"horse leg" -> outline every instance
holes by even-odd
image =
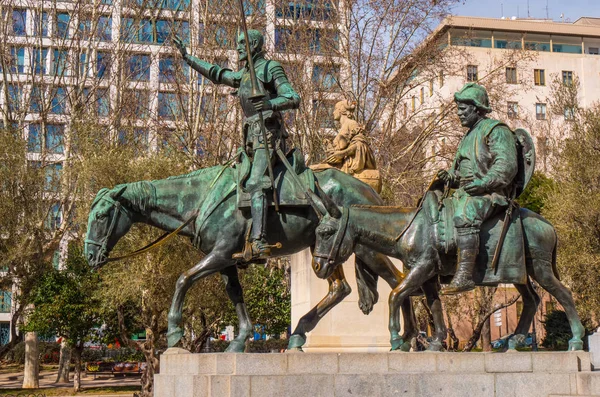
[[[526,284],[515,284],[515,287],[520,294],[523,300],[523,309],[513,337],[510,338],[508,342],[508,351],[516,351],[516,348],[524,345],[524,341],[529,330],[540,302],[540,298],[533,288],[528,278]]]
[[[571,329],[573,337],[569,342],[569,351],[583,350],[583,343],[582,339],[585,333],[585,330],[577,313],[571,292],[562,284],[554,274],[552,264],[550,261],[542,259],[532,259],[533,278],[547,291],[558,300],[565,310]]]
[[[402,283],[391,291],[388,302],[389,306],[390,316],[389,328],[391,339],[391,350],[398,350],[405,342],[399,334],[400,330],[399,310],[405,299],[407,299],[416,291],[423,286],[424,283],[434,275],[434,269],[432,265],[427,264],[421,265],[414,265]]]
[[[167,335],[168,347],[173,347],[179,342],[183,335],[183,331],[180,325],[182,318],[182,312],[185,295],[194,282],[203,277],[207,276],[216,272],[223,268],[225,263],[231,262],[226,260],[214,250],[205,257],[196,265],[192,268],[181,274],[176,284],[175,292],[172,301],[168,316],[168,331]]]
[[[439,285],[436,277],[426,281],[422,288],[425,294],[427,301],[427,303],[432,313],[435,329],[434,336],[427,350],[432,351],[441,351],[443,347],[443,343],[446,338],[447,332],[442,308],[442,304],[439,295]]]
[[[250,320],[246,305],[243,299],[243,291],[239,280],[237,268],[234,264],[221,271],[221,276],[226,286],[226,291],[228,296],[235,308],[239,323],[239,332],[237,337],[232,340],[225,351],[228,352],[244,352],[246,339],[249,339],[252,334],[252,323]]]
[[[335,306],[351,293],[351,289],[345,278],[342,265],[336,268],[332,274],[327,280],[329,284],[329,289],[328,293],[321,301],[299,320],[298,324],[290,338],[287,351],[302,351],[302,347],[306,341],[306,333],[312,331],[323,317]]]

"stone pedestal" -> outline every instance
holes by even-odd
[[[589,352],[590,350],[591,356],[592,364],[595,369],[600,369],[600,328],[598,328],[595,333],[588,336]]]
[[[590,353],[547,352],[492,353],[338,353],[238,354],[213,353],[205,354],[171,354],[172,348],[160,357],[161,374],[155,375],[155,397],[282,397],[296,397],[317,396],[328,397],[393,396],[414,397],[433,396],[456,397],[535,397],[600,395],[600,372],[591,372]],[[180,349],[175,353],[185,352]]]
[[[353,292],[330,311],[308,335],[307,342],[303,348],[306,352],[384,352],[390,349],[388,325],[388,297],[391,289],[385,281],[380,278],[378,284],[379,300],[369,315],[364,315],[358,305],[358,296],[354,265],[354,254],[343,266],[346,278]],[[291,256],[291,292],[292,330],[298,324],[298,320],[315,306],[328,293],[328,281],[317,278],[311,267],[311,258],[310,249]],[[392,259],[398,268],[402,269],[401,261]]]

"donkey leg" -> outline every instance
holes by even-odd
[[[299,320],[298,324],[290,338],[287,351],[302,351],[302,347],[306,341],[306,333],[314,329],[320,320],[335,306],[351,293],[351,289],[345,278],[342,266],[338,266],[327,280],[329,284],[329,289],[328,293],[321,301]]]
[[[523,300],[523,309],[513,337],[510,338],[508,342],[508,351],[515,351],[517,347],[522,346],[527,334],[528,333],[540,302],[540,298],[533,288],[528,278],[526,284],[515,284],[515,287],[520,294]]]
[[[167,332],[168,347],[173,347],[178,343],[183,335],[180,325],[182,317],[182,312],[185,296],[190,287],[199,279],[219,271],[223,267],[230,261],[224,260],[222,256],[213,251],[205,257],[194,267],[181,274],[176,284],[175,292],[172,301],[168,316],[168,334]]]
[[[556,277],[553,271],[551,262],[541,259],[533,259],[533,277],[542,287],[558,300],[565,310],[571,329],[573,337],[569,342],[569,350],[573,351],[578,350],[583,350],[583,343],[582,339],[585,333],[585,329],[576,310],[574,301],[570,290],[563,285]]]
[[[410,295],[422,287],[424,283],[434,275],[434,267],[428,264],[421,265],[415,264],[401,284],[391,291],[388,302],[389,306],[390,316],[389,328],[391,340],[391,350],[397,350],[404,344],[404,340],[400,336],[400,331],[399,310],[405,299],[409,299]]]
[[[427,281],[423,286],[423,290],[427,299],[427,303],[432,313],[435,329],[434,336],[427,350],[432,351],[440,351],[443,347],[443,343],[446,338],[447,332],[442,307],[442,305],[439,294],[439,285],[436,277]]]
[[[252,334],[253,326],[248,313],[246,305],[243,298],[243,290],[239,280],[237,267],[234,265],[221,270],[221,276],[226,286],[226,291],[235,308],[239,323],[239,332],[237,337],[232,340],[226,350],[226,352],[244,352],[246,339],[249,339]]]

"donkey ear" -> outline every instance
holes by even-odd
[[[316,183],[317,189],[322,202],[328,214],[334,218],[338,219],[341,218],[342,214],[341,210],[339,208],[331,199],[320,187],[318,183]]]
[[[118,201],[121,197],[124,192],[127,188],[127,185],[120,185],[122,186],[117,186],[116,190],[112,191],[110,194],[110,196],[113,200]]]

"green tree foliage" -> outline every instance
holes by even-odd
[[[540,214],[543,210],[547,195],[548,190],[553,187],[553,180],[540,172],[535,172],[526,188],[517,200],[520,206],[528,209]]]
[[[572,133],[562,144],[554,174],[555,183],[548,191],[548,197],[545,203],[543,214],[556,228],[559,240],[558,259],[558,267],[564,281],[574,294],[579,313],[584,321],[589,320],[588,324],[595,328],[600,317],[600,295],[597,290],[600,283],[600,166],[600,104],[588,109],[579,111],[572,122]]]
[[[569,323],[565,312],[561,310],[554,310],[547,313],[543,322],[545,328],[546,334],[545,338],[542,342],[542,346],[557,350],[566,350],[568,346],[568,342],[572,335]]]

